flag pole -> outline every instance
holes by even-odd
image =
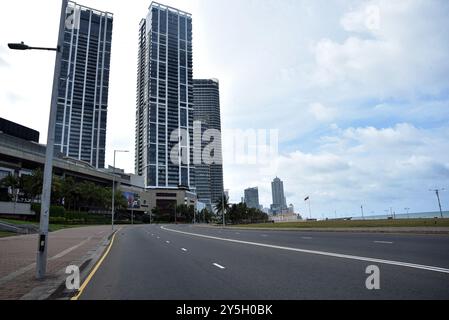
[[[311,211],[310,200],[310,196],[307,196],[304,200],[305,202],[308,201],[309,213],[309,218],[312,219]]]

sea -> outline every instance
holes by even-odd
[[[435,211],[437,212],[428,212],[408,213],[410,214],[404,213],[396,213],[395,215],[395,219],[409,219],[430,218],[441,218],[441,215],[439,211]],[[360,220],[364,219],[375,220],[384,220],[392,217],[393,216],[389,214],[385,215],[386,214],[382,215],[367,215],[363,218],[360,216],[351,218],[353,219],[351,220]],[[449,218],[449,211],[443,211],[443,218]]]

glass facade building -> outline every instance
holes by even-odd
[[[276,214],[281,212],[287,209],[286,199],[284,193],[284,188],[283,181],[277,177],[272,181],[271,185],[272,189],[272,195],[273,203],[271,207],[272,212]]]
[[[249,188],[244,190],[244,201],[246,205],[250,208],[260,209],[259,198],[258,188],[257,187],[255,188]]]
[[[206,164],[203,161],[199,164],[195,163],[195,182],[197,195],[199,200],[207,204],[209,203],[213,204],[222,198],[223,192],[223,175],[221,135],[220,97],[219,94],[219,82],[215,79],[194,79],[194,121],[201,122],[201,134],[210,129],[217,130],[220,134],[219,141],[216,141],[219,147],[214,150],[214,155],[219,161],[218,163]],[[205,146],[211,142],[205,141],[201,141],[201,151],[203,151]]]
[[[194,189],[193,140],[193,93],[192,50],[192,20],[190,14],[152,1],[147,17],[141,21],[139,28],[139,40],[136,117],[136,152],[135,165],[136,173],[145,177],[145,184],[147,188],[177,188],[181,185],[190,189]],[[174,162],[173,153],[178,155]]]
[[[105,168],[105,153],[110,61],[113,20],[113,14],[85,7],[73,2],[69,2],[64,38],[63,54],[59,84],[55,138],[55,149],[59,151],[66,156],[87,162],[97,168]]]

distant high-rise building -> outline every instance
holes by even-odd
[[[139,33],[138,75],[137,90],[136,129],[136,154],[135,165],[136,173],[145,177],[145,187],[150,188],[177,188],[181,185],[188,188],[194,188],[193,141],[193,100],[192,57],[192,20],[190,14],[152,1],[147,17],[140,22]],[[172,156],[173,152],[182,156],[174,162]]]
[[[201,161],[201,164],[195,164],[195,183],[197,195],[200,201],[215,203],[223,196],[223,172],[221,142],[221,121],[220,112],[219,83],[217,79],[194,79],[194,121],[201,123],[201,134],[210,129],[214,129],[216,133],[219,133],[219,141],[215,141],[217,146],[214,150],[214,158],[218,159],[218,163],[207,164]],[[194,140],[201,141],[201,151],[203,151],[205,146],[211,141]]]
[[[62,50],[62,61],[59,84],[55,136],[55,149],[66,156],[87,162],[97,168],[104,168],[105,162],[106,129],[108,108],[109,74],[113,20],[113,14],[85,7],[73,2],[68,2],[71,10],[67,10],[67,20],[71,15],[75,23],[65,25],[64,44]]]
[[[244,200],[247,206],[250,208],[260,209],[259,201],[259,197],[258,188],[256,187],[254,188],[249,188],[244,190]]]
[[[284,194],[284,190],[283,181],[276,177],[271,184],[272,188],[272,195],[273,203],[271,207],[272,212],[276,214],[277,213],[283,213],[281,212],[287,209],[286,199]]]
[[[295,213],[293,204],[290,204],[288,207],[288,213],[292,214]]]

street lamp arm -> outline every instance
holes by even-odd
[[[55,51],[60,52],[60,46],[56,47],[58,48],[39,47],[32,47],[25,44],[22,42],[20,43],[8,43],[8,47],[12,50],[36,50]]]
[[[53,51],[60,52],[60,48],[59,46],[56,48],[40,47],[29,47],[30,50],[38,50]]]

